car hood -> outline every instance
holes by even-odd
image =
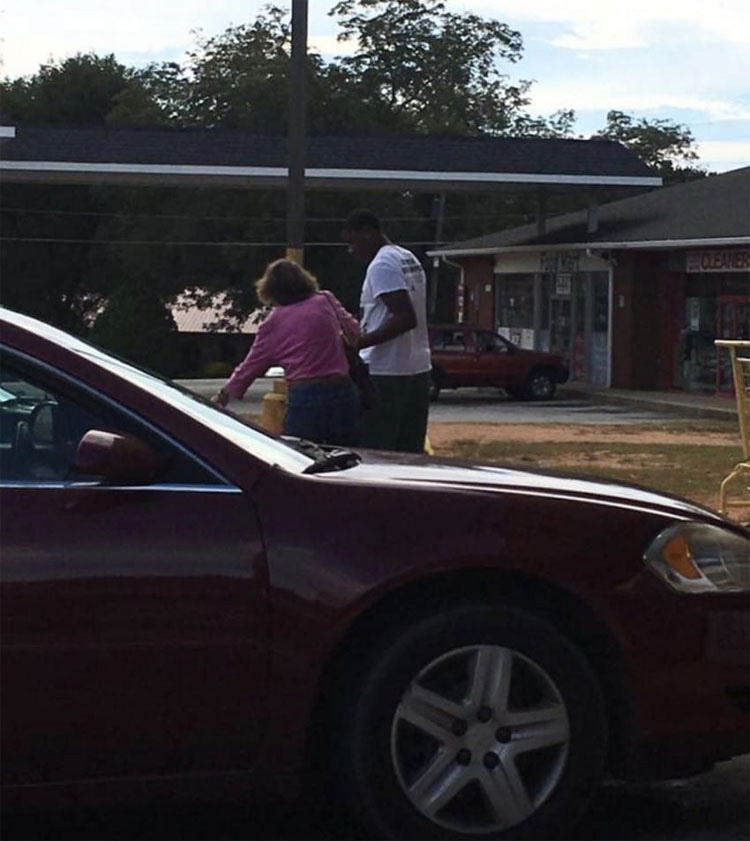
[[[638,486],[600,479],[587,478],[549,471],[529,471],[509,467],[472,464],[446,459],[429,459],[423,456],[410,456],[371,451],[359,451],[363,461],[356,466],[339,472],[320,474],[321,477],[358,483],[452,489],[466,492],[528,495],[593,502],[601,505],[639,509],[673,518],[706,520],[727,524],[726,520],[718,513],[684,499]]]

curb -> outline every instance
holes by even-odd
[[[679,399],[661,399],[657,396],[652,397],[632,396],[620,393],[614,394],[605,390],[590,390],[572,387],[558,387],[559,396],[569,396],[584,399],[594,399],[598,402],[632,406],[668,414],[687,415],[700,418],[708,418],[736,420],[738,416],[737,408],[729,400],[727,407],[697,405],[687,400],[683,401]]]

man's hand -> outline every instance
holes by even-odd
[[[404,289],[385,293],[379,296],[390,312],[390,316],[382,326],[372,332],[360,336],[355,347],[359,349],[384,343],[393,339],[415,328],[417,324],[417,318],[408,291]]]

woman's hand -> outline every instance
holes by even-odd
[[[228,402],[229,402],[230,396],[226,389],[222,388],[218,393],[211,398],[211,402],[215,403],[225,408]]]

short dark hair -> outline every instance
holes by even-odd
[[[382,227],[381,222],[377,215],[368,209],[358,209],[351,212],[346,218],[342,229],[346,230],[359,231],[366,227],[370,228],[382,234]]]
[[[261,278],[257,280],[255,285],[258,297],[263,304],[275,306],[292,304],[306,299],[318,291],[318,284],[316,278],[295,262],[286,258],[281,258],[269,264]]]

